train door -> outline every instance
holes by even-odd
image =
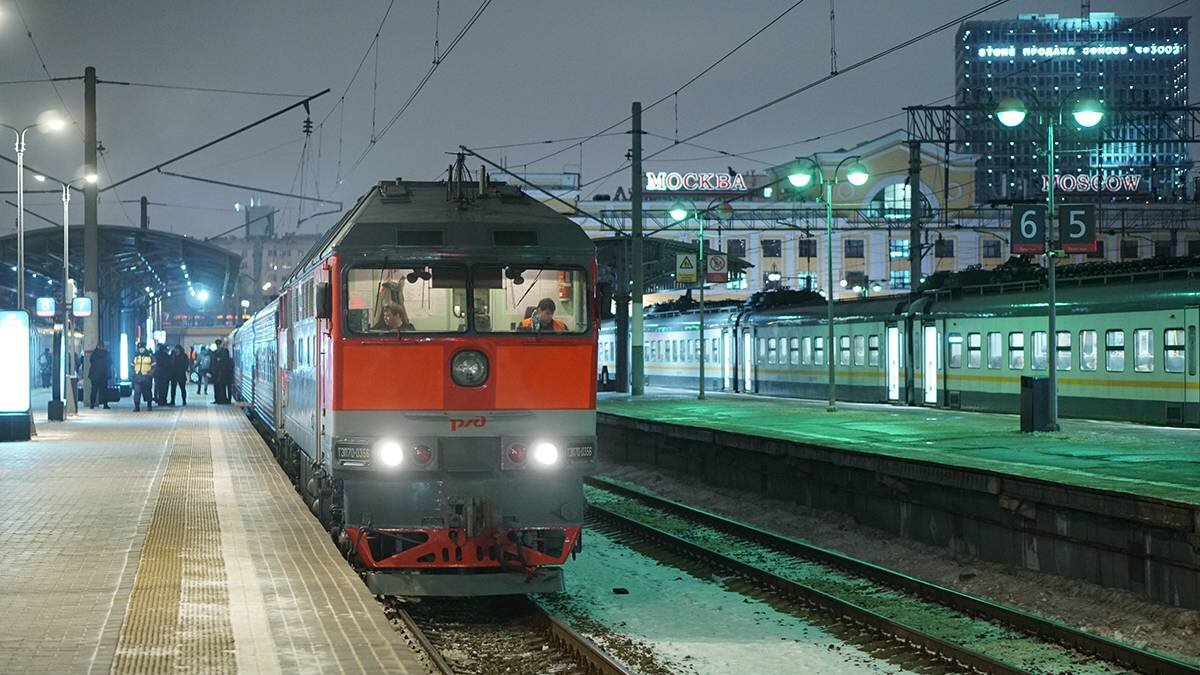
[[[723,329],[721,333],[721,352],[722,374],[722,387],[724,391],[731,391],[733,383],[733,372],[732,353],[733,341],[731,333],[728,329]]]
[[[900,332],[899,327],[893,324],[886,327],[886,381],[888,402],[900,402],[901,378],[900,367],[901,359]]]
[[[938,404],[938,386],[939,382],[938,361],[939,346],[938,339],[938,331],[936,325],[924,325],[922,351],[924,360],[922,373],[923,391],[923,400],[925,404],[934,405]]]
[[[1200,342],[1198,342],[1198,329],[1200,329],[1200,308],[1194,308],[1185,309],[1186,322],[1185,349],[1186,360],[1185,373],[1185,395],[1184,420],[1186,424],[1200,425],[1200,376],[1198,372],[1200,356]]]
[[[752,393],[755,391],[754,386],[755,357],[753,337],[753,332],[750,328],[746,328],[743,334],[743,342],[742,359],[744,372],[743,393]]]

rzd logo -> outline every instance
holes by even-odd
[[[452,432],[471,427],[482,428],[486,426],[487,422],[486,415],[473,418],[450,418],[450,426]]]

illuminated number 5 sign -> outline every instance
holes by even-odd
[[[1013,211],[1010,231],[1011,251],[1018,254],[1035,253],[1043,253],[1045,249],[1045,228],[1047,208],[1043,205],[1015,205]]]
[[[1063,251],[1069,253],[1088,253],[1096,251],[1096,207],[1092,205],[1063,205],[1058,208],[1058,229]]]

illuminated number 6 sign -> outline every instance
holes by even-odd
[[[1043,205],[1014,205],[1010,231],[1011,251],[1016,254],[1041,253],[1045,251],[1046,216],[1047,207]]]

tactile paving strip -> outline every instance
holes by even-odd
[[[229,609],[226,572],[221,549],[221,534],[213,481],[213,462],[207,425],[195,423],[195,416],[183,415],[165,471],[117,646],[112,672],[116,674],[178,672],[233,673],[237,668]]]

